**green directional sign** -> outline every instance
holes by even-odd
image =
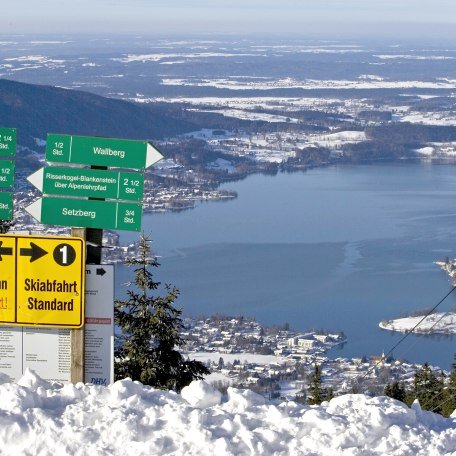
[[[16,153],[17,133],[15,128],[0,128],[0,156],[14,156]]]
[[[33,185],[45,194],[56,195],[66,195],[84,197],[107,199],[117,199],[133,201],[141,201],[143,196],[144,182],[143,174],[134,172],[98,170],[52,166],[47,166],[40,169],[27,178]]]
[[[13,216],[13,198],[12,193],[6,192],[0,192],[0,220],[12,220]]]
[[[14,161],[10,160],[0,160],[0,188],[5,188],[14,186],[14,175],[15,165]]]
[[[141,141],[109,138],[54,134],[48,134],[46,148],[46,161],[53,163],[70,163],[122,168],[145,169],[158,161],[163,157],[159,151],[151,144],[146,141]]]
[[[139,231],[141,227],[142,206],[138,203],[76,199],[52,197],[46,197],[46,196],[29,205],[26,209],[31,215],[44,224],[105,229]]]

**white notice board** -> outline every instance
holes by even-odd
[[[66,383],[70,381],[70,330],[64,329],[0,326],[0,372],[9,376],[13,381],[17,381],[23,374],[27,368],[34,370],[39,376],[46,380]],[[85,331],[85,382],[90,383],[107,385],[114,382],[114,265],[86,265],[86,287],[85,296],[86,300]]]
[[[114,379],[114,265],[86,265],[86,288],[85,295],[86,301],[85,328],[85,382],[90,383],[106,385],[113,383]]]

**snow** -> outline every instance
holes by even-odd
[[[452,334],[456,333],[456,313],[452,312],[448,312],[444,313],[433,313],[426,317],[414,331],[422,333],[429,333]],[[416,324],[422,320],[424,316],[417,316],[415,317],[409,317],[383,321],[379,325],[381,328],[393,331],[406,332],[414,328]]]
[[[229,173],[233,173],[235,170],[235,168],[230,161],[221,158],[217,158],[214,162],[207,164],[207,168],[227,171]]]
[[[26,56],[23,56],[11,58],[6,58],[3,60],[7,61],[28,62],[49,63],[47,62],[58,63],[64,63],[64,60],[60,60],[52,59],[46,56],[40,55],[30,55]]]
[[[416,152],[423,155],[427,155],[431,156],[433,154],[434,150],[434,148],[429,146],[425,147],[424,147],[417,149],[415,149]]]
[[[171,159],[163,159],[154,165],[154,169],[156,170],[160,170],[167,169],[167,170],[172,169],[181,168],[184,166],[176,162]]]
[[[453,60],[456,58],[452,56],[440,55],[427,55],[425,56],[421,55],[399,54],[383,54],[379,55],[373,55],[380,59],[394,59],[417,60]]]
[[[281,363],[286,362],[281,358],[277,357],[274,355],[266,355],[246,353],[223,353],[218,351],[216,352],[197,352],[189,353],[190,358],[203,362],[212,361],[218,361],[222,357],[225,363],[232,363],[236,360],[239,360],[241,364],[248,363],[253,363],[259,365],[265,365],[270,364]]]
[[[307,110],[327,110],[332,112],[344,104],[351,106],[361,102],[352,100],[348,101],[342,99],[334,98],[298,97],[293,98],[285,97],[226,97],[222,98],[212,97],[206,97],[190,98],[186,97],[172,98],[155,97],[155,98],[134,97],[126,99],[139,103],[152,103],[156,102],[177,103],[187,103],[196,106],[211,106],[235,110],[252,111],[263,109],[267,110],[278,109],[287,112],[297,111],[302,109]],[[368,109],[367,102],[360,103],[360,109]]]
[[[398,119],[402,122],[407,122],[428,125],[433,125],[456,126],[456,116],[453,112],[447,111],[449,112],[414,112],[410,111],[406,114]]]
[[[207,383],[203,381],[194,381],[188,386],[183,388],[181,394],[182,398],[186,400],[192,407],[204,409],[210,407],[220,404],[222,396],[220,392],[212,387]]]
[[[46,145],[46,140],[39,138],[34,138],[36,145],[41,147],[45,147]]]
[[[232,109],[219,109],[217,110],[197,110],[200,112],[209,112],[221,114],[226,117],[231,117],[240,119],[244,120],[257,121],[263,121],[272,123],[277,122],[287,122],[295,124],[299,122],[297,119],[289,118],[285,116],[280,115],[276,115],[264,113],[248,112],[240,110]]]
[[[359,76],[358,79],[371,80],[379,81],[383,81],[385,79],[382,77],[377,75],[367,74],[363,74]]]
[[[227,89],[240,91],[245,90],[254,90],[289,89],[303,89],[307,90],[314,89],[393,89],[412,88],[429,89],[433,88],[444,89],[454,89],[454,83],[448,79],[444,78],[439,78],[433,81],[406,80],[402,81],[390,81],[374,79],[342,80],[323,80],[309,79],[299,80],[289,77],[275,80],[255,81],[246,81],[242,78],[234,77],[208,79],[189,78],[185,79],[179,78],[165,78],[162,78],[162,85],[175,86],[210,87],[221,89]]]
[[[333,149],[344,144],[355,143],[367,140],[366,135],[364,131],[342,131],[340,132],[327,134],[325,135],[319,135],[311,136],[311,140],[313,144],[318,146],[325,147]]]
[[[112,58],[111,60],[123,63],[142,62],[140,63],[153,62],[158,62],[164,59],[184,58],[186,59],[220,57],[229,57],[250,56],[254,56],[258,54],[247,53],[249,54],[242,53],[238,54],[237,53],[219,52],[199,52],[197,53],[163,53],[141,54],[128,54],[124,57],[118,58]]]
[[[0,434],[2,455],[124,455],[128,454],[141,455],[277,455],[438,455],[453,454],[456,450],[456,417],[445,418],[420,409],[419,404],[414,404],[412,408],[387,397],[370,398],[364,395],[344,395],[318,406],[306,406],[292,402],[272,403],[251,391],[229,388],[226,397],[204,382],[193,382],[179,394],[154,389],[128,379],[121,380],[108,387],[89,385],[48,383],[28,371],[18,383],[10,383],[0,376]]]

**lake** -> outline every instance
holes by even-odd
[[[177,213],[161,213],[144,216],[143,229],[154,240],[152,246],[162,266],[154,272],[157,280],[177,286],[182,291],[176,305],[183,307],[184,313],[192,316],[218,314],[251,316],[267,325],[288,323],[296,330],[315,328],[344,332],[349,339],[343,348],[329,352],[330,356],[353,357],[387,352],[403,336],[378,329],[378,323],[384,319],[395,318],[413,310],[433,307],[451,288],[449,278],[432,262],[446,256],[455,257],[456,205],[456,167],[452,165],[404,164],[337,166],[293,173],[281,173],[275,176],[255,175],[223,187],[238,191],[238,198],[230,201],[201,203],[193,210]],[[456,347],[452,337],[419,337],[414,335],[409,337],[392,353],[396,357],[450,368]],[[124,267],[118,266],[117,296],[123,295],[122,285],[132,275]],[[456,294],[451,296],[439,307],[439,311],[452,310],[456,302]],[[137,240],[137,234],[123,233],[122,242]]]

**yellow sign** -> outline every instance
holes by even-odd
[[[0,324],[22,326],[35,326],[77,328],[83,326],[84,316],[84,288],[85,266],[85,249],[84,240],[77,238],[4,235],[0,235]]]
[[[15,239],[11,237],[1,236],[0,239],[0,322],[7,321],[14,321],[15,317],[15,286],[15,259],[14,255],[15,247]]]

